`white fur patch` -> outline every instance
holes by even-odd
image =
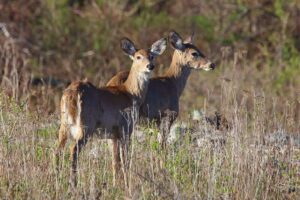
[[[145,73],[140,73],[138,77],[139,82],[147,82],[150,78],[151,72],[150,74],[151,70],[147,69],[149,70]]]
[[[79,136],[79,128],[81,128],[76,125],[72,125],[71,127],[70,125],[70,131],[71,135],[73,138],[74,139],[78,138]]]
[[[205,65],[204,66],[203,70],[208,71],[212,70],[211,69],[210,67],[211,63],[212,62],[209,62]]]
[[[81,136],[81,117],[80,119],[81,113],[81,103],[80,96],[78,93],[77,106],[77,114],[75,123],[72,119],[72,118],[68,111],[67,114],[67,121],[70,126],[70,132],[73,138],[76,139],[80,138]]]

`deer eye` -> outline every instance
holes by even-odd
[[[153,60],[154,57],[151,53],[149,56],[149,60]]]
[[[141,56],[139,56],[135,57],[139,60],[141,59]]]
[[[199,55],[197,52],[193,52],[192,55],[195,59],[196,58],[200,56]]]

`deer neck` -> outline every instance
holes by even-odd
[[[179,56],[180,52],[176,51],[175,51],[173,55],[172,61],[170,66],[166,72],[165,75],[175,81],[174,82],[174,83],[176,86],[178,96],[182,96],[181,95],[185,87],[187,81],[189,77],[191,70],[191,69],[186,63],[185,65],[180,55]]]
[[[131,70],[126,81],[125,80],[124,85],[127,91],[133,98],[135,100],[140,103],[141,103],[144,101],[147,91],[149,82],[150,74],[151,73],[144,73],[138,72],[134,70]]]

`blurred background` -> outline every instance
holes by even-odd
[[[299,199],[300,193],[300,56],[300,0],[106,0],[0,0],[0,199],[188,199]],[[64,160],[61,166],[56,164],[54,156],[60,121],[59,107],[62,91],[72,81],[86,78],[95,85],[104,86],[111,77],[121,70],[129,70],[132,62],[121,50],[119,42],[122,37],[128,37],[140,48],[149,48],[152,43],[162,37],[167,37],[170,30],[176,30],[184,39],[195,31],[195,45],[218,66],[214,71],[192,71],[180,101],[180,116],[172,128],[169,137],[171,141],[166,151],[162,150],[157,139],[158,130],[150,124],[137,128],[140,140],[133,135],[130,168],[127,173],[129,186],[113,187],[109,141],[90,140],[80,158],[79,182],[76,192],[69,188],[69,174],[68,149],[63,154]],[[170,63],[173,50],[169,45],[166,52],[156,60],[155,76],[164,74]],[[56,173],[60,167],[62,173]]]
[[[132,61],[122,53],[119,46],[119,40],[123,37],[128,37],[135,42],[139,48],[148,48],[155,40],[168,35],[169,30],[176,30],[184,39],[195,31],[195,43],[204,54],[217,64],[217,69],[209,72],[199,71],[193,71],[181,100],[181,117],[186,117],[194,109],[205,109],[212,112],[218,111],[224,113],[233,106],[244,103],[249,111],[255,104],[255,98],[262,98],[266,109],[271,112],[284,113],[287,107],[293,111],[290,117],[299,124],[300,96],[300,0],[292,0],[172,0],[166,1],[160,0],[12,0],[0,0],[0,82],[2,90],[28,108],[44,114],[51,114],[58,111],[61,92],[70,81],[86,78],[97,86],[102,86],[115,74],[121,70],[129,70]],[[165,54],[158,58],[155,75],[161,75],[169,65],[173,51],[170,45]],[[235,98],[223,98],[230,94]]]

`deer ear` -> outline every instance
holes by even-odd
[[[135,52],[137,51],[135,47],[133,42],[127,38],[123,38],[122,40],[121,38],[121,47],[124,52],[131,57],[134,56]]]
[[[173,31],[169,33],[169,39],[172,46],[172,47],[181,51],[183,51],[185,47],[184,46],[183,40],[182,39],[179,34],[174,31]]]
[[[152,53],[156,56],[161,55],[165,50],[167,46],[167,39],[165,38],[163,38],[153,43],[151,47],[151,51],[150,49],[151,53]]]
[[[186,43],[193,44],[194,40],[195,33],[194,31],[191,35],[190,37],[189,35],[189,37],[185,39],[184,43]]]

